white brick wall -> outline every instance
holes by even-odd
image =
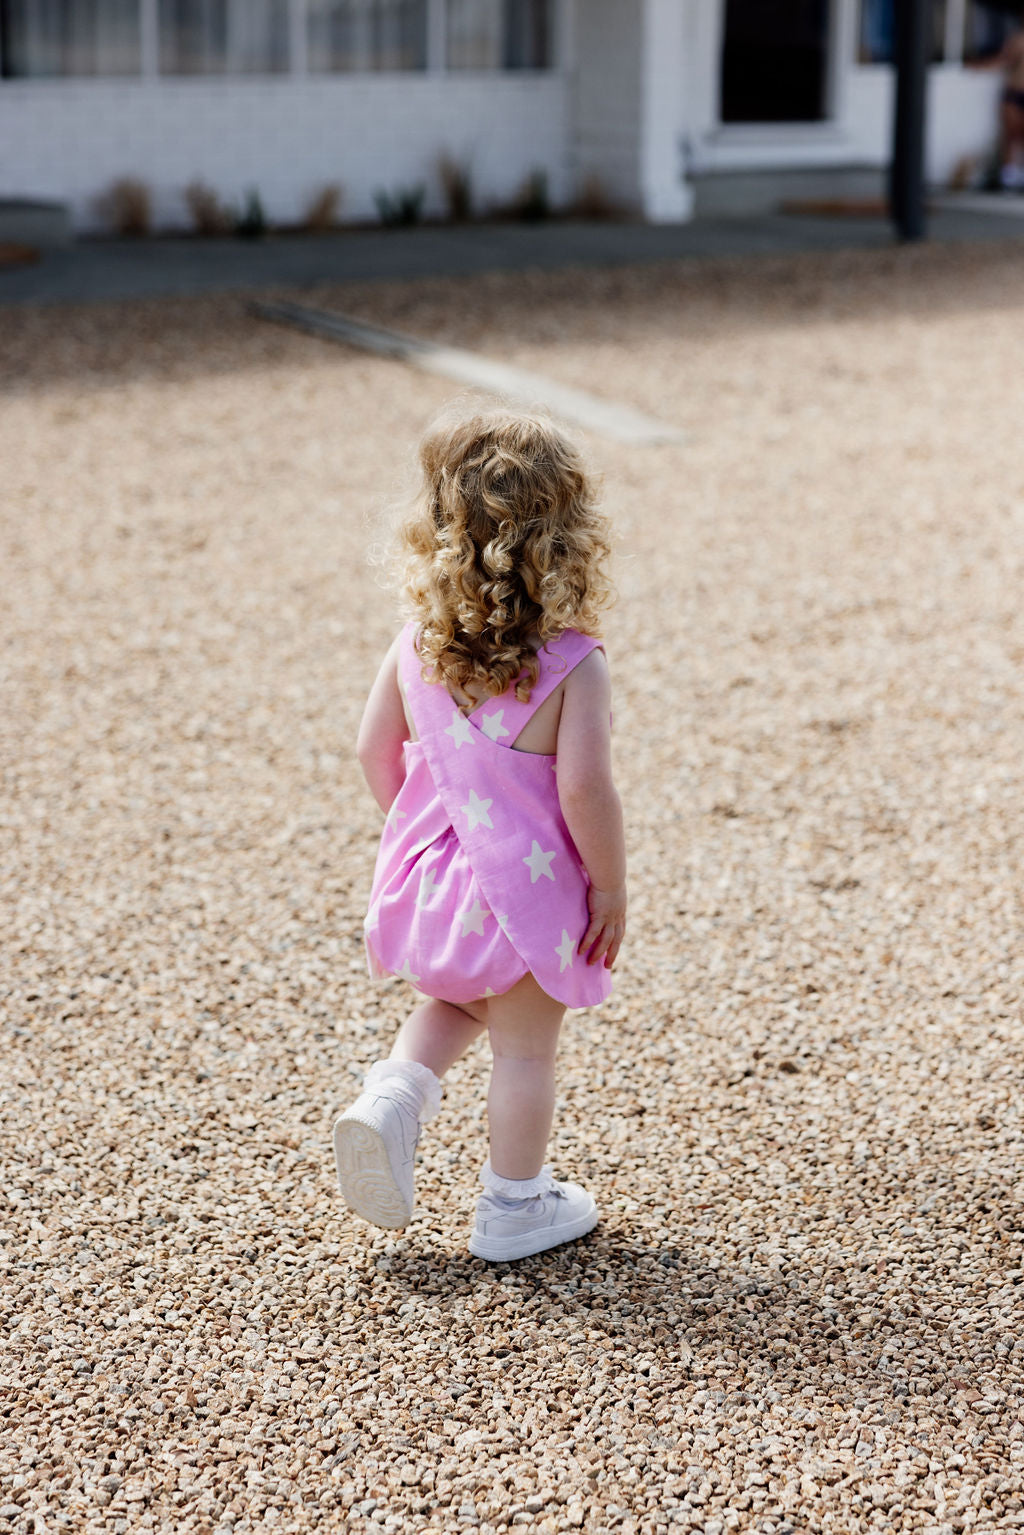
[[[546,170],[553,202],[566,203],[572,195],[569,161],[568,82],[561,72],[539,74],[447,74],[355,75],[301,78],[27,81],[0,81],[0,196],[52,197],[68,202],[77,228],[96,227],[95,198],[119,176],[138,176],[150,186],[159,227],[187,227],[183,190],[196,177],[208,182],[224,199],[240,204],[249,187],[257,187],[269,218],[283,222],[297,221],[314,192],[330,181],[344,186],[343,219],[376,219],[375,189],[426,183],[428,211],[441,211],[437,163],[443,151],[468,162],[479,199],[486,205],[509,199],[533,169]]]

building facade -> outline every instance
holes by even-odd
[[[236,206],[255,188],[271,222],[298,223],[317,192],[332,183],[342,187],[341,218],[356,221],[376,218],[379,194],[424,187],[424,213],[443,212],[441,160],[465,167],[480,211],[510,202],[529,177],[543,171],[552,205],[569,206],[585,187],[652,221],[691,217],[695,183],[744,173],[886,165],[890,149],[892,0],[0,0],[0,198],[51,198],[66,202],[81,230],[98,224],[97,197],[118,178],[136,177],[149,187],[158,228],[187,227],[186,186],[198,180]],[[934,45],[930,84],[927,171],[932,182],[946,182],[964,157],[984,157],[994,146],[999,72],[977,66],[993,59],[1009,26],[1004,6],[975,0],[934,0]]]

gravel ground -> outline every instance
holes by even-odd
[[[484,1053],[462,1062],[423,1145],[419,1217],[396,1238],[348,1217],[334,1189],[328,1127],[408,1005],[402,983],[370,987],[359,937],[380,819],[352,764],[354,725],[395,618],[363,556],[379,510],[402,491],[416,434],[449,392],[443,382],[253,321],[235,299],[9,312],[4,316],[2,761],[4,1322],[0,1527],[20,1531],[475,1530],[953,1532],[1024,1528],[1021,906],[1024,503],[1015,322],[1024,315],[1024,270],[1011,247],[908,251],[322,290],[313,299],[502,356],[677,421],[688,440],[650,450],[589,443],[622,536],[608,644],[617,679],[616,736],[632,853],[633,921],[613,1001],[567,1022],[554,1164],[597,1192],[602,1225],[574,1248],[492,1269],[465,1253],[483,1142]]]

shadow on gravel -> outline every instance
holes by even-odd
[[[971,1386],[978,1367],[968,1336],[961,1338],[942,1291],[899,1288],[865,1303],[863,1276],[879,1266],[850,1253],[850,1268],[861,1279],[860,1290],[830,1272],[827,1285],[811,1282],[791,1266],[783,1271],[753,1262],[749,1272],[700,1264],[678,1246],[651,1246],[638,1226],[616,1230],[605,1227],[569,1247],[512,1264],[488,1265],[464,1255],[448,1256],[419,1241],[403,1242],[376,1262],[377,1284],[391,1288],[395,1307],[418,1301],[448,1317],[456,1334],[470,1312],[478,1343],[499,1359],[522,1352],[507,1346],[510,1311],[540,1326],[554,1326],[564,1343],[627,1345],[624,1373],[679,1384],[694,1382],[714,1392],[718,1371],[730,1378],[729,1399],[742,1403],[774,1387],[789,1398],[807,1388],[837,1404],[882,1397],[896,1413],[907,1399],[926,1397],[939,1412],[946,1398]],[[1016,1338],[1004,1330],[990,1341],[1013,1347]],[[481,1289],[489,1278],[494,1284],[493,1305]],[[737,1367],[748,1390],[736,1388]]]

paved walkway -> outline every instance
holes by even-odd
[[[83,302],[278,287],[301,287],[319,283],[469,274],[489,270],[554,269],[570,265],[605,266],[676,259],[856,248],[883,248],[893,241],[891,225],[883,218],[824,218],[776,214],[751,218],[708,219],[681,226],[555,221],[537,226],[488,224],[460,227],[426,227],[403,231],[349,230],[326,236],[275,235],[258,242],[161,238],[142,241],[89,241],[47,250],[36,265],[0,271],[0,304]],[[929,236],[939,242],[982,242],[1024,236],[1024,199],[1018,217],[1006,216],[1006,200],[992,199],[992,213],[977,196],[965,207],[948,198],[932,215]]]

